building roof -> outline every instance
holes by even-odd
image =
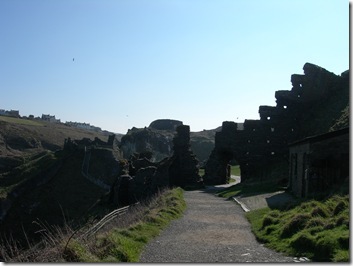
[[[349,127],[347,127],[342,129],[330,132],[323,134],[311,136],[288,144],[289,147],[292,146],[305,143],[312,143],[324,140],[338,136],[346,134],[349,134]]]

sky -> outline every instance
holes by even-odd
[[[243,122],[247,119],[259,119],[258,109],[260,105],[275,106],[275,90],[291,90],[291,74],[303,74],[303,67],[306,62],[316,64],[338,75],[349,68],[349,0],[343,0],[158,0],[0,0],[0,109],[19,110],[21,116],[50,114],[63,121],[85,122],[109,131],[124,134],[133,127],[141,128],[147,126],[156,119],[174,119],[183,121],[193,131],[218,128],[225,121]]]

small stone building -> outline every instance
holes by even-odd
[[[349,127],[343,129],[316,136],[308,137],[302,140],[297,141],[289,145],[290,172],[289,187],[294,194],[299,197],[305,197],[317,194],[324,193],[334,186],[342,183],[347,178],[349,178]]]

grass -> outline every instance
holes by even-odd
[[[14,169],[10,172],[0,176],[0,198],[6,198],[7,194],[14,188],[19,185],[43,172],[51,167],[58,160],[53,152],[45,151],[35,155],[28,159],[22,164]]]
[[[231,168],[231,175],[240,176],[241,174],[240,170],[240,166],[238,165],[232,165]]]
[[[270,181],[271,182],[253,183],[239,183],[224,189],[218,193],[216,194],[221,197],[228,198],[237,196],[242,195],[246,195],[248,196],[258,194],[275,192],[283,189],[284,188],[280,186],[275,183]]]
[[[66,225],[62,228],[56,227],[51,229],[44,226],[43,230],[44,234],[43,240],[39,243],[35,245],[30,245],[30,249],[22,249],[15,241],[11,240],[0,244],[0,257],[7,262],[91,262],[99,263],[106,262],[138,262],[142,250],[146,243],[156,236],[174,219],[180,218],[186,207],[183,197],[183,191],[181,188],[169,189],[161,192],[146,203],[139,204],[126,214],[117,218],[101,229],[97,235],[87,238],[81,238],[78,230],[74,238],[74,231]]]
[[[27,119],[23,119],[12,117],[4,116],[0,116],[0,121],[22,125],[39,126],[43,126],[45,125],[41,122],[36,121]]]
[[[138,262],[140,254],[143,248],[148,241],[155,237],[169,224],[171,220],[179,218],[182,214],[186,207],[186,205],[183,199],[183,191],[181,188],[177,188],[168,192],[158,199],[155,206],[152,210],[147,211],[143,219],[127,228],[121,229],[114,229],[106,235],[100,237],[99,242],[100,244],[96,247],[101,251],[96,255],[104,262]]]
[[[335,195],[323,201],[309,200],[287,210],[273,210],[266,208],[249,212],[246,215],[252,226],[253,231],[259,241],[265,243],[266,246],[280,252],[293,256],[304,256],[316,262],[349,262],[349,199],[348,195],[343,196]]]

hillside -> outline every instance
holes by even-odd
[[[97,137],[103,142],[108,141],[108,134],[104,132],[97,132],[87,131],[62,124],[54,124],[46,122],[0,116],[0,216],[1,232],[10,232],[19,239],[24,237],[22,230],[14,232],[13,228],[25,228],[27,233],[31,235],[35,231],[40,229],[38,225],[32,221],[42,222],[46,221],[54,225],[61,225],[65,219],[79,221],[87,218],[87,210],[107,192],[83,177],[81,173],[84,157],[84,151],[63,151],[65,139],[84,139],[94,141]],[[118,151],[107,148],[92,152],[92,160],[90,164],[90,173],[111,184],[115,181],[112,176],[116,171],[111,167],[117,159]],[[18,217],[22,217],[19,221]]]
[[[97,137],[104,141],[107,140],[109,133],[103,132],[94,132],[68,126],[64,124],[58,124],[41,121],[0,116],[0,174],[5,171],[7,171],[14,167],[19,165],[24,162],[27,158],[46,150],[54,151],[63,148],[65,139],[69,138],[76,139],[88,138],[92,140]]]

